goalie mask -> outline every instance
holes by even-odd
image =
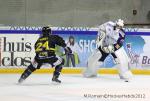
[[[119,18],[116,22],[116,25],[114,26],[114,30],[116,30],[116,32],[120,32],[118,31],[124,27],[124,21],[120,19]]]
[[[52,34],[51,28],[47,26],[42,28],[42,32],[43,36],[48,36]]]
[[[116,22],[116,26],[123,27],[124,25],[124,21],[120,19],[119,18]]]

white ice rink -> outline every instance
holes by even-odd
[[[0,74],[0,101],[150,101],[150,76],[140,76],[138,75],[134,76],[131,82],[125,82],[119,79],[120,78],[116,75],[100,75],[96,78],[83,78],[82,75],[69,75],[65,74],[61,75],[60,79],[62,80],[62,83],[58,85],[51,83],[52,74],[34,74],[29,77],[23,84],[19,85],[17,85],[17,80],[19,79],[20,75],[21,74]],[[129,94],[135,97],[143,97],[141,98],[126,98]],[[110,95],[114,96],[110,98],[109,94]],[[118,97],[114,97],[116,96],[120,96],[120,98]]]

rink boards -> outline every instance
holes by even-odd
[[[8,27],[2,26],[4,27],[0,27],[0,73],[21,73],[30,63],[33,59],[35,54],[34,51],[34,47],[33,47],[36,40],[37,40],[41,33],[41,27],[26,27],[6,26]],[[53,33],[62,36],[66,42],[67,43],[69,39],[70,36],[74,38],[75,42],[74,51],[73,49],[74,53],[75,59],[74,57],[76,67],[73,67],[72,64],[71,60],[69,60],[69,65],[68,67],[65,63],[65,67],[62,72],[65,73],[70,74],[75,73],[77,74],[82,73],[83,69],[86,65],[87,60],[90,55],[94,50],[97,47],[95,43],[96,33],[97,35],[97,28],[69,27],[53,27]],[[127,28],[126,29],[125,27],[126,34],[126,38],[125,42],[124,47],[127,53],[131,60],[130,61],[130,67],[132,68],[132,72],[135,74],[150,74],[150,48],[149,50],[150,43],[149,38],[150,40],[150,29]],[[100,69],[99,73],[106,74],[116,74],[117,72],[112,56],[109,56],[104,62],[103,66]],[[54,69],[49,69],[50,66],[46,65],[41,68],[41,69],[36,71],[36,73],[52,73]],[[62,56],[67,61],[65,56],[63,52],[63,49],[59,48],[59,51],[56,52],[57,54]]]
[[[9,73],[13,74],[17,74],[15,73],[19,74],[23,73],[24,69],[25,68],[7,68],[3,69],[0,69],[0,74],[11,74]],[[67,68],[63,68],[62,72],[60,73],[65,74],[82,74],[84,70],[80,68],[73,68],[71,69]],[[102,68],[98,70],[98,74],[118,74],[118,73],[117,69],[113,68],[114,69],[110,68]],[[140,74],[145,75],[150,75],[150,70],[142,69],[131,69],[132,73],[138,75],[142,75]],[[42,73],[46,74],[50,74],[53,73],[54,69],[55,68],[42,69],[44,68],[37,70],[33,73],[40,74],[44,74]]]

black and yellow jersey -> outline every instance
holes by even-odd
[[[52,56],[55,56],[55,46],[58,45],[62,47],[66,47],[66,44],[62,37],[61,37],[57,35],[52,35],[48,36],[41,36],[36,42],[34,47],[35,49],[36,57],[39,58],[48,58]]]

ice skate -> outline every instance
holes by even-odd
[[[61,82],[58,78],[58,75],[54,75],[52,79],[52,82],[58,83],[62,83]]]
[[[22,78],[21,77],[18,81],[18,85],[19,84],[23,83],[24,79]]]
[[[131,71],[128,71],[123,74],[124,75],[119,74],[120,79],[124,80],[126,82],[130,82],[132,77],[132,75]]]

